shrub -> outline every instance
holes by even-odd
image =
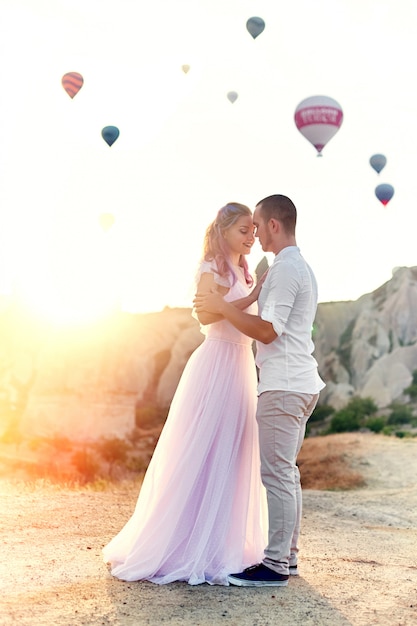
[[[378,433],[382,431],[386,424],[386,418],[384,417],[372,417],[367,420],[366,420],[365,424],[366,428],[367,428],[373,432]]]
[[[109,474],[111,476],[114,465],[118,463],[125,463],[126,461],[128,451],[130,446],[125,440],[116,437],[104,439],[96,444],[96,447],[99,453],[109,466]]]
[[[327,417],[335,412],[335,408],[329,405],[319,405],[321,406],[316,406],[316,407],[313,412],[309,419],[309,422],[318,422],[322,421]]]
[[[93,481],[97,474],[99,469],[99,465],[93,454],[85,448],[77,451],[72,455],[72,463],[76,468],[83,478],[85,482],[89,482]]]
[[[353,397],[346,407],[358,414],[362,417],[372,415],[377,412],[378,408],[373,399],[368,397],[367,398]]]
[[[408,405],[396,404],[392,406],[392,410],[388,418],[387,422],[389,425],[393,425],[404,424],[412,422],[413,418],[412,409]]]
[[[403,438],[407,436],[407,433],[403,431],[395,431],[395,436],[399,438]]]
[[[350,432],[359,430],[361,426],[360,416],[351,410],[347,408],[346,409],[342,409],[335,414],[330,423],[329,433],[333,433]]]
[[[386,435],[387,436],[391,436],[394,430],[394,428],[395,427],[386,425],[387,426],[384,426],[382,430],[382,434]]]
[[[329,434],[333,433],[348,432],[356,431],[365,425],[366,420],[369,416],[374,414],[378,409],[378,408],[372,398],[365,398],[354,397],[350,401],[344,408],[336,412],[332,418],[330,424],[328,431]]]

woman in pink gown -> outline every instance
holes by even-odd
[[[143,481],[134,513],[125,526],[103,550],[104,560],[110,564],[112,575],[126,581],[146,580],[161,584],[177,581],[228,585],[227,575],[261,561],[266,542],[264,517],[265,495],[261,484],[258,436],[255,416],[257,379],[252,349],[252,340],[239,332],[228,322],[212,314],[202,313],[198,315],[206,338],[191,356],[185,368],[170,407],[170,411]],[[251,291],[252,280],[248,272],[246,257],[254,241],[252,215],[246,206],[231,202],[221,209],[206,233],[202,260],[197,277],[198,291],[217,290],[241,309],[252,312],[259,290],[259,285]]]

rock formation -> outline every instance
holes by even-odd
[[[392,279],[373,292],[365,295],[353,302],[324,303],[319,305],[316,318],[315,355],[319,364],[320,372],[328,385],[321,395],[321,401],[330,404],[338,409],[345,405],[351,396],[372,397],[379,407],[386,407],[395,401],[404,401],[403,390],[412,382],[412,372],[417,369],[417,267],[395,269]]]

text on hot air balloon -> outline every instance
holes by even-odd
[[[298,128],[308,125],[315,124],[327,124],[336,126],[340,126],[343,118],[343,111],[331,107],[315,106],[317,107],[310,107],[300,110],[295,113],[295,120]]]

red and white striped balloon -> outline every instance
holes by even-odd
[[[76,95],[83,85],[84,80],[81,74],[74,72],[70,72],[65,74],[62,78],[61,82],[63,87],[70,97],[72,98]]]
[[[343,112],[339,103],[335,100],[326,96],[312,96],[300,102],[295,111],[294,117],[296,126],[300,132],[317,150],[317,156],[321,156],[321,152],[330,139],[338,132],[343,120]]]

